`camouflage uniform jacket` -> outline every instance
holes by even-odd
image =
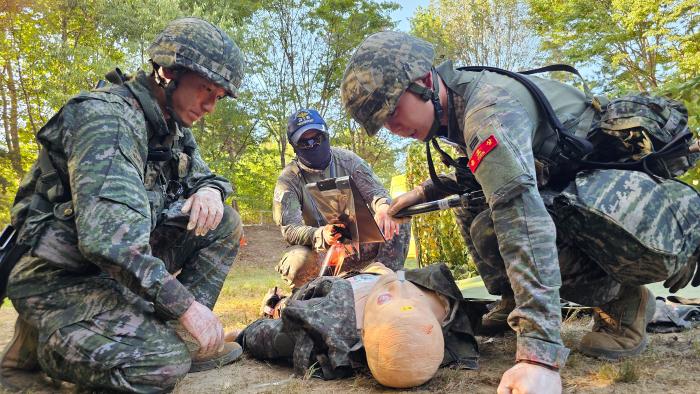
[[[312,363],[318,363],[325,379],[347,376],[352,370],[366,365],[360,334],[357,330],[355,308],[352,286],[349,281],[339,277],[328,277],[324,276],[310,282],[293,294],[281,312],[281,320],[260,319],[248,326],[238,338],[248,352],[258,359],[273,359],[279,357],[280,352],[276,348],[281,341],[277,338],[265,338],[264,332],[280,332],[291,338],[292,358],[295,373],[303,376]],[[452,365],[475,370],[478,366],[478,346],[472,329],[480,317],[479,309],[464,300],[448,267],[443,264],[435,264],[424,268],[406,271],[406,279],[417,285],[436,292],[450,300],[451,308],[449,321],[442,326],[445,343],[445,353],[442,366]],[[281,329],[270,330],[269,324],[278,325],[281,321]]]
[[[375,212],[380,205],[389,202],[389,194],[364,160],[352,152],[345,149],[331,147],[332,161],[324,171],[310,169],[295,159],[284,168],[278,178],[274,192],[273,214],[276,224],[281,227],[283,238],[291,245],[304,245],[312,247],[317,250],[324,250],[328,247],[323,240],[321,233],[322,227],[327,223],[314,206],[312,198],[306,190],[304,185],[333,177],[352,176],[363,198]]]
[[[515,80],[499,74],[488,72],[468,72],[455,70],[449,61],[437,67],[437,72],[448,87],[448,126],[442,131],[448,140],[458,145],[464,155],[470,159],[474,175],[483,190],[490,208],[500,253],[506,264],[506,270],[518,307],[509,315],[509,323],[518,334],[516,360],[528,360],[556,367],[563,367],[569,351],[563,344],[560,334],[561,317],[559,291],[561,284],[554,224],[546,209],[538,190],[538,177],[532,145],[535,134],[540,128],[548,127],[546,121],[539,116],[535,101],[525,87]],[[590,120],[584,120],[583,115],[588,106],[584,93],[563,83],[535,77],[528,77],[542,89],[561,121],[576,131],[577,123],[582,130],[588,130]],[[495,140],[498,144],[484,156],[483,151]],[[428,193],[432,198],[439,197],[430,187]]]
[[[37,134],[43,149],[48,150],[53,166],[69,189],[63,202],[37,192],[36,183],[47,177],[36,162],[21,184],[12,210],[13,224],[22,225],[20,239],[32,245],[31,253],[42,259],[23,259],[13,271],[21,273],[10,278],[8,295],[13,298],[20,298],[103,278],[111,278],[147,301],[152,302],[157,312],[166,318],[177,318],[193,303],[193,296],[167,269],[162,260],[152,256],[149,241],[151,232],[167,212],[168,205],[180,197],[188,197],[204,186],[217,188],[224,198],[232,191],[228,181],[212,174],[200,155],[191,130],[167,122],[154,97],[149,92],[149,76],[142,72],[123,86],[115,86],[80,94],[70,100]],[[172,148],[172,158],[165,161],[147,161],[149,148]],[[53,203],[53,212],[33,212],[27,217],[27,208],[33,199]],[[32,261],[37,267],[20,267],[23,261]]]

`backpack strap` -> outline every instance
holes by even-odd
[[[510,77],[521,83],[533,97],[540,111],[545,117],[552,131],[550,135],[543,136],[543,144],[537,148],[536,155],[540,158],[553,163],[562,164],[569,164],[577,162],[588,154],[593,151],[593,146],[590,141],[569,132],[557,117],[551,105],[539,87],[522,74],[495,67],[485,66],[468,66],[457,68],[461,71],[471,71],[476,72],[487,71],[496,73]],[[525,71],[531,74],[539,72],[560,70],[567,71],[574,68],[570,66],[560,65],[555,65],[550,69],[545,68]],[[577,76],[581,74],[576,71]]]

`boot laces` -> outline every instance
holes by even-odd
[[[593,332],[603,332],[613,334],[620,332],[622,327],[622,322],[624,315],[624,310],[620,314],[620,318],[616,319],[612,314],[606,312],[599,308],[594,308],[594,321]]]

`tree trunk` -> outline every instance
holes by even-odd
[[[9,97],[9,114],[5,116],[6,126],[6,134],[9,156],[12,168],[19,178],[23,177],[24,173],[21,162],[21,154],[18,129],[18,104],[17,91],[14,80],[12,63],[5,61],[5,70],[7,90]]]

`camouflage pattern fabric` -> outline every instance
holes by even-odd
[[[259,319],[247,327],[236,339],[250,355],[261,360],[283,360],[292,362],[296,374],[303,376],[311,365],[317,362],[324,378],[331,379],[346,376],[354,369],[366,366],[360,335],[356,328],[354,300],[352,286],[349,281],[339,277],[320,277],[307,284],[294,293],[281,312],[281,319]],[[463,299],[447,266],[443,264],[437,264],[406,272],[406,279],[417,285],[436,292],[448,298],[451,306],[449,321],[442,326],[445,340],[445,356],[441,365],[472,369],[478,368],[478,349],[472,328],[480,316],[478,310]]]
[[[417,39],[407,40],[404,33],[387,31],[370,35],[362,42],[362,50],[355,51],[345,71],[341,87],[341,99],[345,108],[370,136],[375,135],[383,126],[384,121],[394,110],[401,94],[405,91],[409,84],[426,74],[431,69],[435,51],[430,43]]]
[[[278,178],[274,193],[273,214],[276,224],[280,226],[283,237],[291,247],[282,257],[277,266],[278,272],[290,283],[298,287],[317,275],[320,267],[319,262],[323,260],[323,253],[328,247],[322,238],[322,227],[327,223],[314,206],[311,198],[304,185],[332,177],[352,176],[363,198],[374,212],[380,205],[389,203],[389,194],[367,164],[353,152],[340,148],[331,147],[332,161],[324,171],[311,169],[294,160],[284,168]],[[362,261],[347,260],[344,264],[350,269],[360,269],[372,262],[379,261],[389,268],[395,270],[401,269],[407,254],[410,235],[410,224],[402,224],[398,235],[385,244],[369,244],[361,246]]]
[[[518,306],[509,316],[509,323],[518,335],[516,359],[533,361],[557,367],[563,367],[569,350],[563,345],[560,334],[560,320],[559,289],[561,281],[557,256],[554,224],[546,209],[537,189],[532,140],[536,124],[524,106],[507,91],[496,84],[490,84],[487,77],[470,82],[475,84],[470,97],[466,99],[465,113],[450,115],[464,120],[462,141],[470,141],[464,148],[469,158],[480,143],[493,136],[499,144],[482,159],[474,174],[482,188],[491,209],[491,217],[500,255],[505,263],[505,269]]]
[[[228,181],[211,173],[199,154],[190,130],[167,124],[157,104],[148,93],[147,76],[141,73],[126,86],[114,86],[105,91],[83,93],[70,101],[38,134],[42,146],[48,149],[55,168],[70,180],[71,201],[55,205],[53,212],[33,215],[24,225],[23,234],[33,246],[32,251],[20,260],[10,276],[8,294],[21,316],[40,330],[40,351],[64,353],[63,358],[46,358],[45,370],[49,375],[94,387],[143,392],[167,390],[188,369],[180,350],[185,347],[160,326],[170,319],[176,319],[196,300],[211,308],[215,303],[226,275],[236,255],[241,231],[240,217],[227,206],[221,225],[201,238],[184,231],[188,217],[180,212],[184,199],[206,186],[218,189],[224,198],[232,189]],[[161,145],[170,140],[174,156],[166,162],[146,163],[148,147]],[[145,354],[120,348],[120,337],[116,333],[130,339],[123,343],[142,344]],[[134,382],[128,377],[115,369],[134,365]],[[41,173],[33,170],[22,184],[29,187]],[[102,365],[102,369],[84,367],[87,358]],[[25,188],[17,197],[33,197]],[[161,371],[165,371],[162,381],[152,382]],[[89,379],[83,375],[93,369],[96,375]],[[33,194],[37,198],[48,200],[46,195]],[[84,339],[95,334],[94,342]],[[171,190],[175,184],[181,192]],[[78,345],[94,348],[72,348]]]
[[[661,149],[679,133],[688,133],[688,112],[684,105],[680,102],[660,96],[651,96],[647,94],[622,96],[610,101],[604,109],[600,119],[589,132],[587,137],[596,147],[588,159],[595,161],[611,161],[638,160],[648,154]],[[658,176],[667,178],[680,176],[693,166],[699,155],[693,155],[661,160],[648,163],[647,168]]]
[[[189,17],[176,20],[168,24],[149,47],[147,51],[152,61],[165,68],[183,67],[196,72],[225,89],[230,96],[235,97],[243,79],[243,57],[238,47],[222,30],[208,22],[197,18]]]
[[[560,340],[560,290],[562,280],[557,253],[556,229],[537,187],[548,182],[546,170],[536,167],[532,141],[548,132],[547,122],[542,122],[536,103],[524,86],[515,80],[495,73],[457,71],[449,61],[436,67],[436,71],[448,88],[448,123],[438,134],[458,145],[470,161],[474,175],[488,200],[489,210],[481,217],[462,211],[460,223],[470,249],[476,250],[475,259],[487,278],[496,278],[487,285],[491,291],[503,294],[512,290],[517,306],[509,317],[509,323],[518,335],[516,358],[562,368],[569,352]],[[427,72],[415,59],[433,61],[432,45],[403,33],[383,32],[368,37],[353,54],[345,71],[341,96],[346,110],[372,134],[390,115],[397,100],[409,85]],[[588,130],[590,118],[584,122],[584,113],[589,105],[583,92],[565,84],[537,77],[527,77],[542,90],[562,123],[573,130]],[[581,261],[566,270],[573,273],[591,269],[587,262]],[[602,268],[595,268],[588,283],[595,283],[597,276],[610,283]],[[575,257],[578,239],[568,239],[572,246],[563,250]],[[490,141],[492,149],[486,153],[479,147]],[[614,286],[601,288],[602,293],[615,291]],[[601,191],[590,188],[591,199]],[[416,68],[421,68],[424,74],[410,74]],[[637,271],[629,272],[628,276],[643,275]],[[618,200],[609,209],[616,210]],[[497,263],[485,265],[486,259]]]
[[[558,196],[554,198],[552,212],[553,216],[562,229],[564,239],[577,245],[602,266],[605,272],[620,283],[635,286],[665,280],[686,265],[690,257],[697,254],[700,241],[700,196],[692,187],[675,180],[658,181],[641,172],[613,170],[598,170],[578,174],[575,180]],[[610,263],[613,256],[615,264]]]
[[[360,244],[360,252],[361,260],[355,255],[346,257],[343,263],[342,272],[347,272],[360,270],[373,262],[380,262],[392,270],[402,270],[407,254],[411,233],[410,223],[399,224],[399,233],[390,240],[384,243]],[[316,252],[307,246],[299,245],[289,246],[277,265],[276,269],[291,288],[298,288],[318,276],[326,254],[325,250]]]

